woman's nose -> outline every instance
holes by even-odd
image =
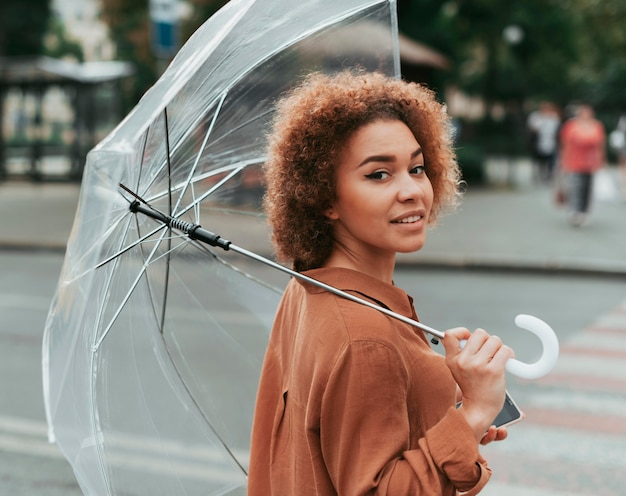
[[[407,201],[416,200],[424,194],[423,185],[421,184],[426,178],[421,178],[417,176],[409,174],[404,174],[399,178],[398,191],[398,199],[403,202]]]

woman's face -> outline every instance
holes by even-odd
[[[346,247],[352,255],[362,260],[384,257],[394,257],[397,252],[412,252],[420,249],[425,241],[427,225],[433,201],[433,189],[424,167],[424,158],[419,144],[408,127],[400,120],[378,120],[361,127],[351,136],[339,158],[336,174],[336,199],[326,214],[334,223],[335,247]]]

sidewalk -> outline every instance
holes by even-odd
[[[589,223],[583,227],[576,228],[569,225],[565,210],[556,208],[549,187],[527,185],[515,188],[495,187],[471,189],[466,193],[459,210],[440,219],[438,226],[430,231],[425,247],[418,253],[399,255],[397,263],[461,267],[533,271],[557,271],[626,276],[626,201],[605,202],[594,201]],[[56,183],[33,183],[26,181],[9,181],[0,184],[0,249],[38,249],[64,251],[73,223],[80,190],[80,184]],[[241,233],[240,237],[225,237],[242,246],[269,255],[267,245],[261,241],[244,226],[232,225],[232,216],[229,221],[229,232]]]

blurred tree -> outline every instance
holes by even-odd
[[[50,11],[49,0],[27,0],[13,1],[1,0],[0,5],[0,56],[39,55],[43,50],[43,38],[48,26]]]
[[[572,87],[568,78],[569,68],[577,59],[576,26],[568,10],[562,8],[563,0],[517,0],[506,2],[495,0],[459,0],[451,27],[457,36],[456,54],[457,64],[454,78],[459,86],[469,93],[481,96],[488,106],[496,102],[515,102],[519,104],[530,95],[552,99],[560,99]]]
[[[626,112],[626,57],[626,3],[622,0],[604,0],[600,2],[592,0],[575,0],[575,8],[572,13],[579,27],[577,38],[581,60],[571,71],[578,98],[589,102],[602,112],[610,113]]]
[[[587,99],[597,106],[626,108],[626,94],[622,90],[626,75],[626,1],[618,0],[512,0],[505,2],[498,0],[398,0],[399,27],[402,33],[439,51],[454,62],[451,71],[439,71],[433,84],[440,91],[450,83],[468,94],[481,98],[490,110],[504,108],[505,113],[521,114],[525,102],[549,99],[563,105],[575,99]],[[102,12],[118,49],[118,58],[134,62],[139,70],[134,96],[135,102],[157,78],[156,61],[150,47],[150,23],[148,13],[148,0],[102,0]],[[223,0],[185,0],[191,14],[180,22],[180,39],[183,44],[198,27],[227,2]]]
[[[187,18],[181,27],[182,38],[186,40],[207,20],[223,6],[227,3],[227,0],[187,0],[192,8],[191,14],[189,18]]]
[[[49,57],[58,58],[63,58],[70,57],[78,62],[84,62],[84,57],[83,48],[79,41],[69,38],[65,26],[62,20],[56,16],[51,16],[46,34],[44,40],[44,48],[43,53]]]
[[[626,77],[626,2],[619,0],[515,0],[504,2],[497,0],[398,0],[399,23],[401,32],[416,40],[423,42],[444,53],[454,61],[454,70],[445,78],[469,94],[481,97],[488,105],[505,102],[520,102],[526,99],[551,99],[563,105],[574,99],[586,99],[597,105],[608,107],[617,104],[626,108],[626,93],[622,90]]]
[[[457,38],[452,25],[455,9],[455,5],[451,2],[446,2],[427,0],[398,0],[398,23],[400,32],[410,38],[433,48],[444,55],[456,65],[456,54]],[[437,91],[442,91],[450,80],[453,72],[448,71],[434,70],[429,72],[428,81],[418,81],[427,84]]]
[[[101,16],[108,26],[111,38],[116,45],[117,59],[132,62],[136,68],[136,75],[127,106],[131,107],[140,99],[143,94],[155,81],[157,77],[157,61],[151,50],[150,35],[149,0],[101,0]]]
[[[109,27],[112,39],[117,46],[117,59],[133,62],[137,69],[137,75],[131,97],[131,107],[156,80],[158,76],[158,63],[151,46],[150,31],[149,0],[102,0],[102,17]],[[180,40],[181,46],[204,21],[225,4],[228,0],[187,0],[191,7],[191,14],[189,18],[181,20],[180,33]]]

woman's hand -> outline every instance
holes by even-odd
[[[503,406],[505,397],[505,363],[515,355],[510,348],[504,345],[498,337],[489,335],[485,330],[477,329],[473,334],[467,328],[455,328],[446,332],[443,342],[446,352],[446,362],[462,393],[463,403],[459,410],[465,417],[473,431],[477,441],[485,444],[506,437],[506,430],[493,432],[491,424]],[[467,341],[462,350],[460,344],[461,340]]]
[[[480,442],[481,445],[486,445],[494,441],[500,441],[505,440],[508,436],[508,431],[506,427],[497,427],[492,424],[484,435]],[[457,386],[456,401],[458,403],[462,402],[462,393],[461,389]],[[524,413],[522,411],[522,418],[524,417]]]
[[[480,441],[480,445],[486,445],[494,441],[501,441],[507,438],[508,434],[506,427],[497,428],[493,425],[489,427],[489,428]]]

